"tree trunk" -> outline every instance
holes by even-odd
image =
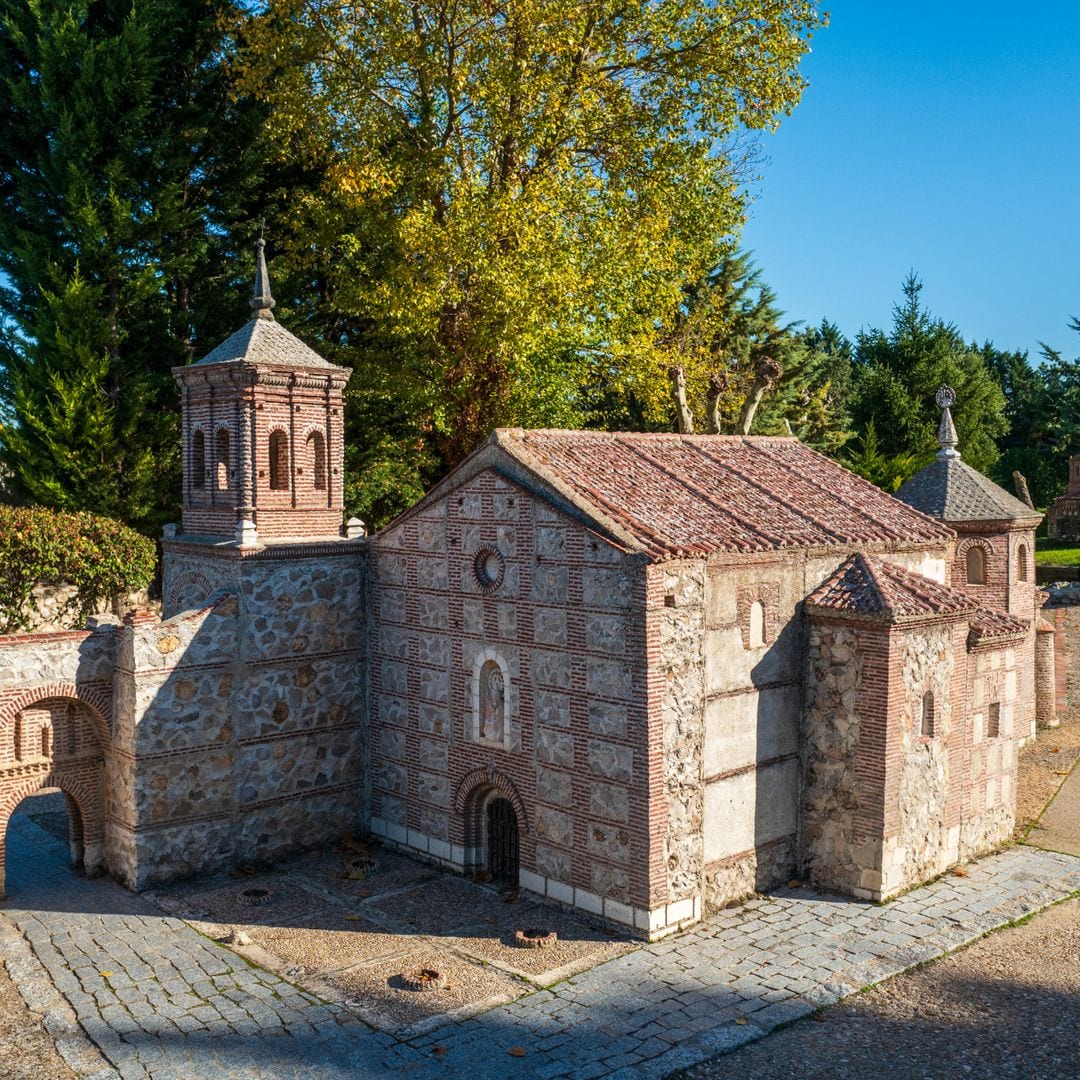
[[[771,388],[779,378],[781,372],[780,365],[770,357],[763,357],[758,364],[754,382],[742,406],[737,430],[742,436],[750,434],[757,410],[767,390]]]
[[[680,434],[693,434],[694,428],[692,415],[686,398],[685,370],[680,366],[671,366],[668,372],[672,385],[672,393],[676,409],[676,415],[678,430]]]

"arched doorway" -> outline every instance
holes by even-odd
[[[0,726],[0,897],[5,892],[8,828],[12,816],[28,797],[43,793],[51,796],[51,803],[42,813],[67,816],[67,844],[71,862],[91,876],[106,870],[103,785],[105,720],[97,710],[75,697],[56,696],[27,701]]]
[[[516,887],[518,883],[519,855],[519,841],[517,815],[509,799],[496,794],[488,800],[485,808],[486,856],[486,868],[495,881]]]

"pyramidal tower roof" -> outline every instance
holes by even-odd
[[[1003,522],[1019,521],[1037,523],[1042,515],[964,462],[957,448],[957,435],[950,411],[956,396],[950,387],[942,386],[935,398],[942,412],[939,434],[940,449],[934,461],[901,486],[895,496],[923,513],[948,523]]]
[[[253,293],[250,303],[252,315],[248,322],[195,364],[199,366],[237,362],[281,367],[326,369],[335,367],[276,321],[272,311],[275,305],[265,258],[265,240],[261,235],[257,243],[257,263]]]

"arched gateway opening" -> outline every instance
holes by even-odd
[[[23,871],[33,874],[33,831],[20,820],[23,815],[52,835],[66,838],[72,864],[92,876],[105,870],[103,767],[104,719],[97,710],[75,697],[53,696],[25,702],[0,725],[0,897],[6,892],[9,828],[13,814],[20,813],[19,836],[26,853],[17,843],[16,850],[25,855]]]
[[[461,816],[466,854],[465,867],[489,872],[493,880],[517,888],[519,876],[521,838],[529,835],[529,827],[525,807],[511,780],[492,767],[472,771],[462,779],[455,792],[454,809]]]

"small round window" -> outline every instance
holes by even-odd
[[[505,563],[503,557],[495,548],[489,546],[480,548],[476,553],[473,564],[474,575],[481,589],[486,592],[492,592],[499,588],[503,581],[505,573]]]

